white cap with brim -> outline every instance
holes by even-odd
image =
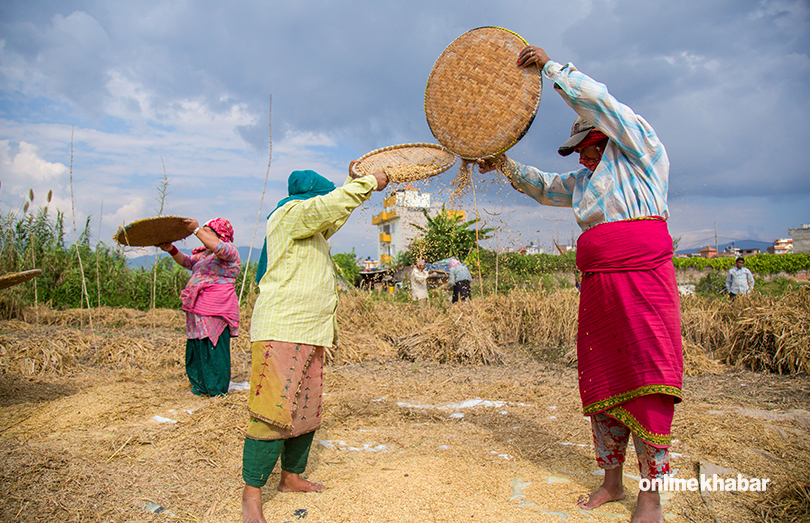
[[[570,137],[558,150],[559,154],[563,156],[568,156],[573,152],[578,144],[584,140],[587,136],[595,127],[589,122],[580,116],[575,121],[572,126]]]

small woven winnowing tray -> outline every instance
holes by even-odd
[[[181,240],[187,237],[191,234],[181,222],[188,218],[172,215],[165,215],[137,220],[127,225],[120,227],[113,238],[121,245],[135,247],[154,246]]]
[[[431,177],[450,169],[456,162],[456,156],[438,144],[420,143],[413,143],[390,146],[378,149],[365,154],[353,165],[352,170],[355,175],[361,176],[371,174],[375,172],[383,172],[387,175],[389,182],[398,183],[419,180]]]
[[[28,281],[38,276],[42,273],[42,269],[32,269],[26,271],[11,273],[0,276],[0,289],[8,288]]]

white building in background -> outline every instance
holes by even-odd
[[[422,210],[427,210],[431,216],[431,195],[427,193],[422,193],[409,184],[390,193],[383,199],[383,211],[372,217],[372,225],[376,225],[378,229],[377,256],[379,261],[383,263],[390,263],[401,252],[407,251],[413,239],[421,232],[415,226],[425,227],[427,221]],[[465,217],[464,211],[456,211],[446,210],[448,214],[459,215],[462,221]]]
[[[789,229],[788,231],[792,238],[793,250],[794,253],[810,253],[810,224],[803,224],[801,228],[793,229]]]
[[[793,242],[792,238],[785,238],[783,239],[778,239],[774,241],[772,246],[767,248],[767,252],[771,254],[775,254],[779,255],[782,254],[793,253]]]

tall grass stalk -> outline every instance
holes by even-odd
[[[256,223],[249,248],[248,259],[241,264],[245,267],[248,266],[251,258],[253,245],[261,216],[261,211],[265,194],[267,182],[269,177],[269,173],[272,157],[272,125],[271,121],[272,101],[272,96],[270,96],[268,116],[269,126],[269,155],[266,173],[259,207],[257,213]],[[241,303],[245,284],[247,277],[249,271],[245,270],[243,277],[239,295],[239,303]]]
[[[163,158],[161,157],[161,161],[163,168],[163,178],[157,187],[158,195],[156,199],[159,203],[158,216],[162,215],[166,198],[168,194],[168,179]],[[159,251],[159,247],[155,247],[155,251],[153,267],[153,273],[150,304],[150,309],[154,309],[156,301],[157,271]]]
[[[100,290],[99,265],[99,246],[101,235],[101,230],[103,215],[103,199],[101,205],[99,219],[99,228],[98,239],[95,250],[96,268],[97,299],[97,307],[100,308],[101,306],[100,300],[101,294]]]
[[[28,217],[29,230],[31,234],[31,243],[30,247],[31,261],[31,267],[32,269],[36,268],[36,258],[35,254],[36,236],[36,230],[33,226],[34,213],[33,208],[33,204],[34,196],[33,189],[29,189],[29,199],[32,212]],[[34,288],[34,303],[36,314],[36,322],[39,323],[38,299],[36,278],[34,278],[33,286]]]
[[[85,274],[83,269],[83,265],[79,248],[79,243],[77,233],[75,217],[75,205],[72,170],[73,158],[74,128],[73,126],[71,132],[70,159],[69,177],[71,200],[72,219],[74,236],[74,245],[78,260],[81,277],[83,298],[85,298],[88,309],[88,319],[95,346],[95,333],[93,328],[92,315],[87,288]],[[82,303],[80,298],[80,304]]]

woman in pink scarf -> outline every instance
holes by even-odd
[[[227,220],[219,217],[209,221],[200,227],[196,219],[191,218],[183,221],[184,226],[202,242],[203,246],[193,249],[191,256],[185,255],[169,242],[158,246],[170,254],[177,263],[193,272],[181,296],[182,306],[186,314],[187,337],[186,350],[186,370],[191,386],[191,392],[197,395],[227,395],[231,375],[230,338],[238,336],[239,309],[234,287],[241,263],[238,251],[233,242],[233,228]]]

